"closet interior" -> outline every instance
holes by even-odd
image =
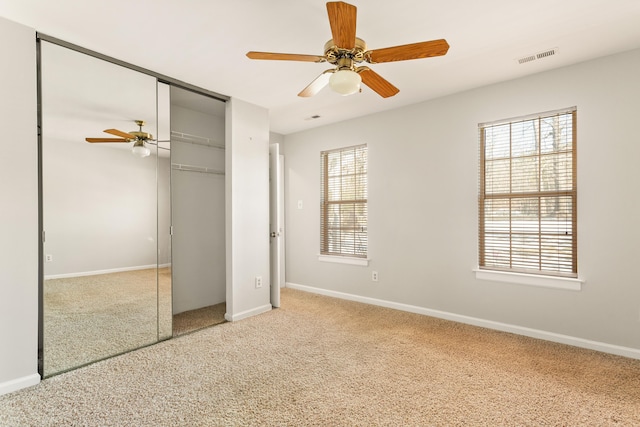
[[[224,316],[226,311],[225,248],[225,103],[213,98],[173,86],[170,90],[171,208],[172,228],[172,242],[173,334],[177,335],[225,321]]]

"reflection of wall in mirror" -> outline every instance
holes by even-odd
[[[170,158],[167,156],[159,156],[158,161],[158,244],[158,264],[162,267],[171,265],[171,241],[170,237],[171,215],[170,184]]]
[[[132,269],[155,265],[157,261],[157,212],[156,159],[154,155],[144,158],[133,156],[130,150],[116,149],[108,144],[92,144],[46,139],[46,134],[43,144],[43,185],[44,227],[46,233],[45,254],[52,254],[52,262],[45,262],[45,277]],[[168,184],[160,188],[168,192]]]

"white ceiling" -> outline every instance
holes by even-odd
[[[28,25],[43,33],[227,96],[235,97],[270,109],[271,131],[286,134],[325,124],[394,108],[473,88],[640,47],[640,0],[483,0],[446,0],[348,1],[358,7],[358,36],[366,41],[370,50],[445,37],[451,47],[447,55],[442,57],[373,65],[373,69],[401,89],[395,97],[384,99],[365,87],[360,94],[342,97],[326,88],[313,98],[299,98],[296,94],[326,68],[327,64],[249,60],[245,55],[249,50],[322,55],[324,43],[331,38],[324,0],[92,0],[1,0],[0,16]],[[516,59],[557,47],[557,55],[520,65]],[[308,120],[312,115],[319,115],[320,119]]]

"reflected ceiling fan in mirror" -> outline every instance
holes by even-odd
[[[396,95],[400,90],[367,66],[358,66],[363,62],[371,64],[418,59],[445,55],[449,48],[448,43],[443,39],[422,42],[374,50],[368,50],[365,42],[356,36],[356,19],[357,7],[344,2],[327,2],[327,8],[329,21],[333,38],[324,45],[324,55],[320,56],[316,55],[293,54],[249,51],[246,55],[251,59],[268,60],[282,60],[312,62],[328,62],[336,67],[325,71],[300,92],[297,96],[307,97],[313,96],[328,84],[335,91],[343,95],[349,95],[360,91],[360,84],[363,83],[384,98]]]
[[[90,143],[125,143],[134,142],[132,149],[132,153],[141,157],[146,157],[150,155],[151,151],[146,145],[149,141],[153,141],[153,136],[149,133],[143,131],[142,128],[145,124],[145,122],[141,120],[135,120],[135,123],[139,126],[139,130],[129,132],[125,132],[115,129],[107,129],[103,131],[112,135],[118,136],[121,138],[85,138],[86,141]]]

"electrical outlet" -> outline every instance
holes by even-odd
[[[302,200],[298,200],[297,204],[297,208],[299,209],[303,209],[303,202]]]
[[[262,288],[262,277],[260,276],[256,276],[255,279],[255,285],[256,289],[261,288]]]
[[[45,257],[46,262],[51,262],[53,261],[53,257],[52,254],[47,254]]]
[[[372,281],[377,282],[378,282],[379,276],[378,277],[378,272],[376,271],[372,271]]]

